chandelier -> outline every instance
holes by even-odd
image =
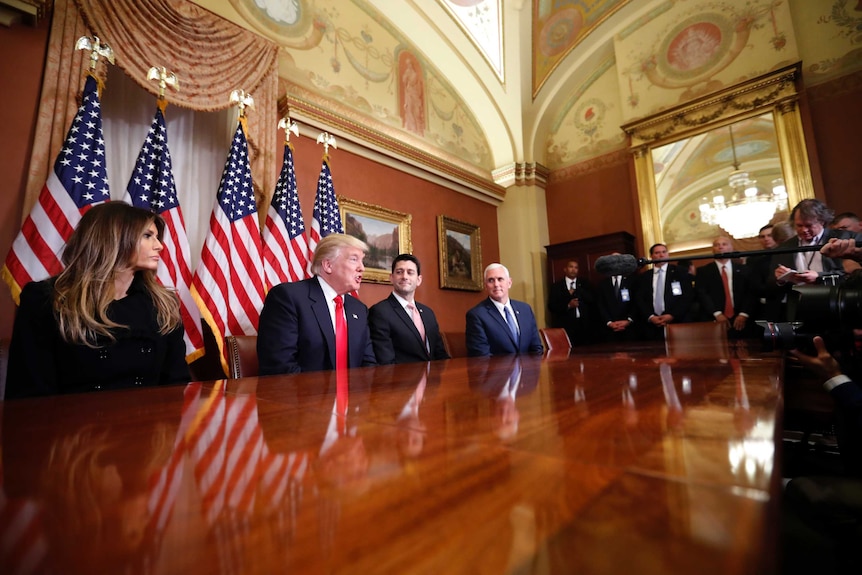
[[[787,209],[787,194],[783,179],[779,178],[773,180],[771,193],[761,191],[756,180],[750,179],[747,171],[741,170],[736,154],[732,125],[729,128],[734,171],[728,177],[730,192],[729,199],[721,188],[714,189],[710,193],[713,199],[703,198],[699,207],[702,221],[710,225],[718,225],[736,239],[757,236],[761,227],[769,223],[777,210],[781,211]]]

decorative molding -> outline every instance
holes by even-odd
[[[806,89],[808,101],[810,103],[826,101],[845,94],[862,91],[862,70],[854,73],[810,87]]]
[[[676,139],[697,131],[702,131],[703,127],[721,122],[731,122],[747,116],[767,106],[778,106],[786,102],[795,102],[798,98],[796,83],[800,77],[800,62],[764,75],[744,84],[743,87],[734,86],[653,115],[648,118],[628,123],[621,127],[631,139],[631,148],[647,145],[654,146],[667,139]]]
[[[408,164],[427,173],[412,172],[418,176],[498,206],[505,196],[505,189],[493,181],[492,174],[407,134],[366,117],[353,119],[349,117],[349,111],[332,102],[317,102],[315,95],[294,84],[287,84],[287,95],[279,98],[279,114],[283,116],[288,112],[291,118],[307,125],[338,135],[339,143],[350,140],[354,145],[352,151],[361,156],[395,167],[400,163]],[[396,163],[385,162],[380,156],[387,157]]]
[[[574,165],[552,171],[549,176],[548,180],[548,184],[554,184],[572,179],[579,176],[583,176],[588,174],[614,166],[626,165],[630,160],[630,152],[626,149],[620,149],[588,160]]]
[[[525,186],[535,186],[544,189],[547,184],[550,172],[548,168],[538,163],[515,163],[496,169],[492,173],[495,182],[502,187],[507,188],[514,185]]]

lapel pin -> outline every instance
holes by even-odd
[[[352,314],[353,319],[358,319],[358,316],[356,314]]]

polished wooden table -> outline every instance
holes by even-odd
[[[2,404],[3,493],[0,502],[0,573],[31,572],[76,573],[518,573],[761,574],[775,571],[782,389],[780,357],[732,352],[726,357],[668,357],[661,348],[634,346],[625,353],[602,353],[588,349],[571,356],[469,359],[350,370],[348,396],[337,394],[334,373],[316,373],[12,401]]]

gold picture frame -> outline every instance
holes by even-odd
[[[364,262],[363,282],[388,284],[391,273],[391,263],[399,253],[412,253],[411,227],[412,215],[337,195],[341,220],[346,233],[367,243],[369,247]]]
[[[438,215],[438,222],[439,264],[440,268],[440,287],[446,289],[454,289],[474,291],[481,291],[483,287],[483,275],[481,249],[480,230],[479,226],[460,221],[443,215]]]

